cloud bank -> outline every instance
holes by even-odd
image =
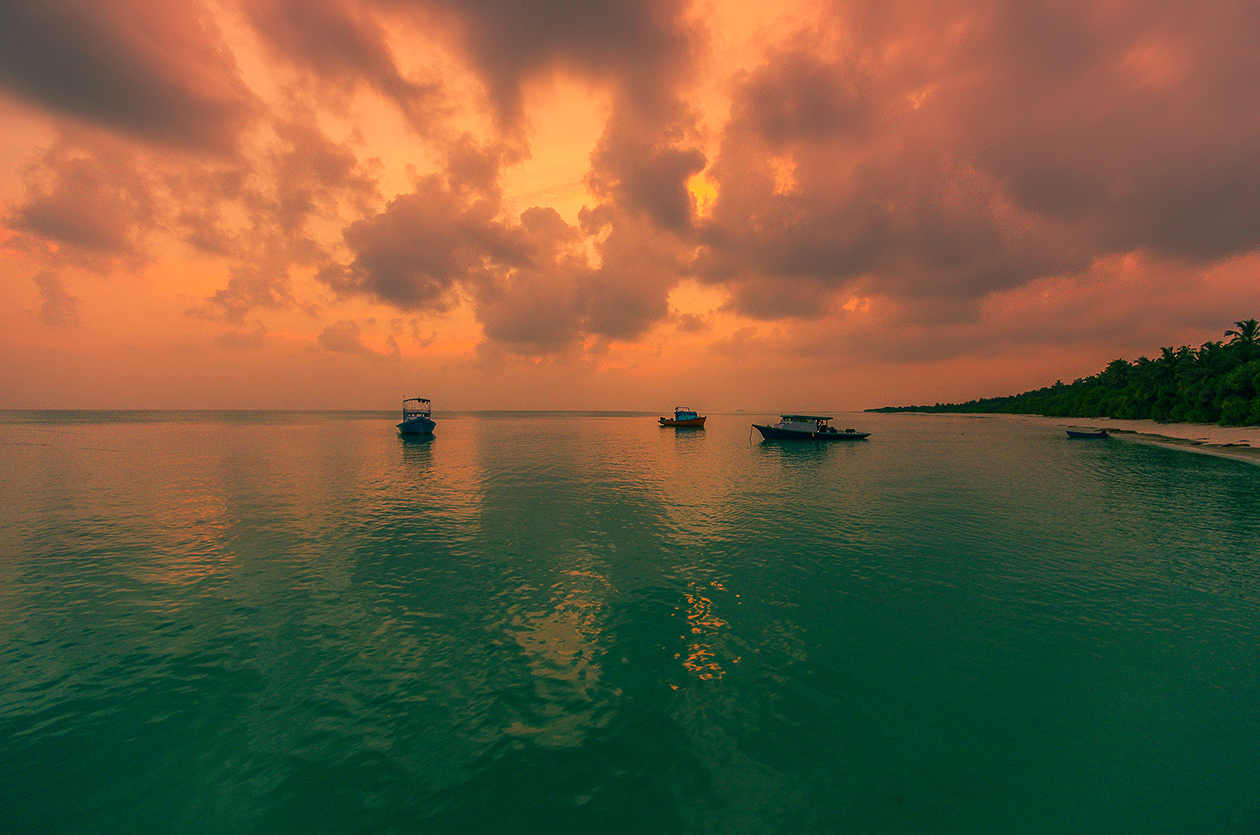
[[[731,59],[713,15],[758,12],[673,2],[519,3],[500,0],[242,0],[217,4],[57,0],[0,9],[0,96],[45,120],[54,141],[32,149],[3,213],[7,248],[36,261],[43,322],[63,326],[85,317],[66,270],[139,273],[162,263],[174,242],[220,269],[222,284],[186,310],[242,328],[221,338],[224,347],[258,347],[268,329],[256,316],[278,311],[306,311],[326,351],[364,353],[360,320],[338,306],[369,303],[422,321],[466,309],[493,350],[534,358],[711,329],[717,315],[735,318],[709,342],[715,355],[738,357],[765,338],[748,321],[807,328],[834,350],[861,351],[854,339],[913,340],[934,356],[977,351],[986,338],[1018,340],[993,317],[1052,285],[1116,312],[1089,315],[1123,331],[1125,305],[1152,286],[1213,288],[1200,277],[1231,263],[1249,265],[1260,247],[1260,128],[1252,105],[1260,96],[1260,17],[1249,3],[901,2],[823,4],[794,29],[778,27]],[[607,104],[606,122],[583,163],[587,205],[575,218],[547,205],[512,210],[505,176],[545,149],[533,146],[529,92],[560,76],[600,92]],[[723,310],[674,310],[669,297],[686,281],[723,294]],[[1143,314],[1172,323],[1185,320],[1185,307],[1149,305]],[[1072,339],[1072,316],[1044,315],[1039,325]],[[1114,281],[1121,262],[1143,264],[1145,277]]]

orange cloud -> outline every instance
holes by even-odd
[[[0,209],[12,344],[60,343],[73,356],[83,330],[163,356],[173,331],[225,364],[254,353],[294,363],[406,363],[483,382],[511,367],[555,387],[612,396],[647,368],[734,390],[750,368],[802,375],[832,374],[817,358],[845,356],[885,382],[889,368],[1064,347],[1144,345],[1159,330],[1198,335],[1255,312],[1248,286],[1260,247],[1260,130],[1248,106],[1260,92],[1257,18],[1243,2],[1165,4],[1158,15],[1143,3],[799,2],[788,13],[760,6],[620,0],[601,4],[431,0],[246,0],[210,5],[57,0],[0,9],[0,97],[38,131],[27,146],[6,140]]]

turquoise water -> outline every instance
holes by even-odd
[[[1260,466],[1121,441],[1071,442],[1056,430],[986,418],[852,414],[836,422],[874,433],[867,443],[797,446],[749,441],[751,415],[711,415],[707,430],[661,430],[650,415],[444,415],[433,441],[400,440],[392,413],[2,413],[0,429],[0,831],[8,833],[483,833],[1065,833],[1256,833],[1260,813]]]

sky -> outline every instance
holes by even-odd
[[[423,395],[439,409],[845,410],[1003,395],[1090,375],[1116,357],[1156,356],[1163,345],[1198,345],[1260,309],[1260,7],[1251,0],[1202,2],[931,2],[670,2],[530,0],[16,0],[0,10],[0,408],[176,408],[387,409]]]

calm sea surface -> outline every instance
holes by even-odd
[[[1260,466],[1122,441],[1068,441],[1061,431],[989,418],[846,414],[836,422],[874,433],[868,442],[814,446],[749,442],[753,414],[711,415],[706,431],[659,429],[650,415],[442,415],[433,441],[401,441],[393,413],[46,413],[0,413],[0,831],[7,833],[1254,833],[1260,830]]]

